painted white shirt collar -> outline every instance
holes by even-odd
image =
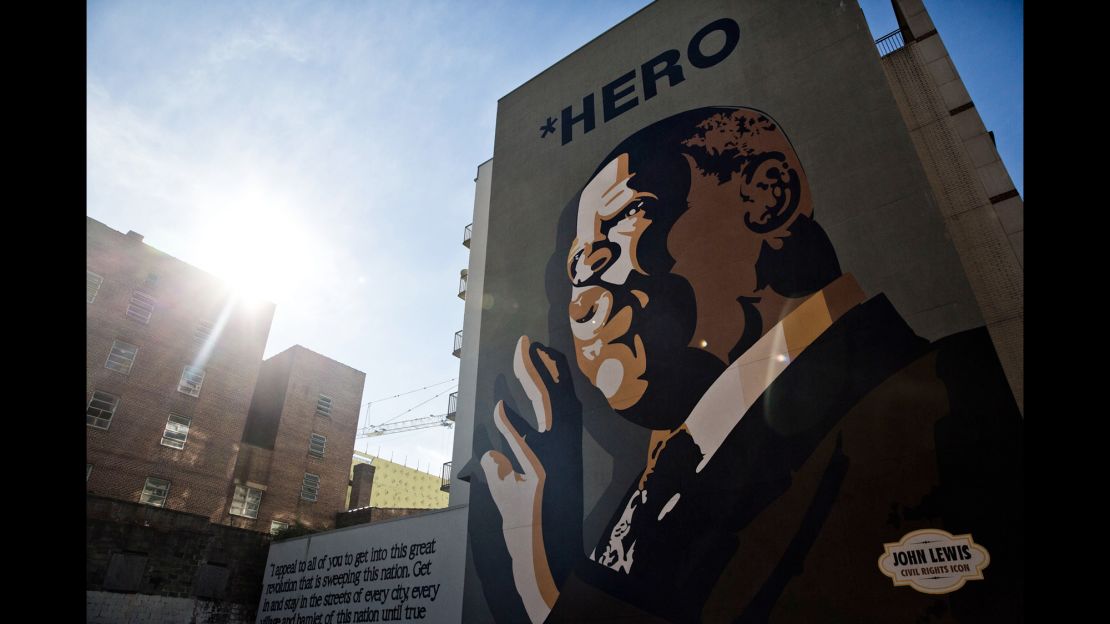
[[[852,298],[851,306],[862,303],[863,295],[853,278],[846,274],[829,286],[811,296],[781,320],[727,368],[714,382],[695,406],[685,423],[686,430],[704,455],[695,470],[699,473],[708,463],[727,437],[758,398],[792,362],[848,309],[841,306],[830,306],[825,294],[831,290],[847,291]],[[840,313],[834,315],[830,308],[840,308]]]

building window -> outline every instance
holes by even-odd
[[[204,379],[205,373],[204,369],[186,364],[184,368],[179,382],[178,391],[188,395],[196,397],[199,396],[200,390]]]
[[[309,454],[310,455],[317,458],[323,458],[324,456],[326,444],[326,438],[325,436],[313,433],[310,437]]]
[[[214,324],[211,321],[203,320],[198,323],[194,333],[194,339],[197,344],[202,345],[208,342],[214,328]]]
[[[276,521],[271,521],[270,534],[275,534],[280,531],[288,528],[289,524],[284,522]]]
[[[318,400],[316,408],[316,414],[320,416],[329,417],[330,419],[332,406],[332,398],[324,394],[320,394]]]
[[[170,482],[166,480],[151,477],[147,477],[145,485],[139,502],[158,507],[164,507],[167,498]]]
[[[138,347],[134,345],[118,340],[114,340],[105,367],[112,370],[125,374],[129,374],[137,354]]]
[[[310,501],[317,501],[320,482],[320,477],[317,475],[305,473],[303,480],[302,487],[301,498]]]
[[[88,270],[87,271],[87,303],[92,303],[94,300],[103,281],[102,277]]]
[[[110,425],[111,420],[118,405],[118,398],[110,394],[95,390],[87,408],[86,417],[87,426],[88,425],[103,429],[108,429]]]
[[[251,518],[257,518],[262,496],[262,491],[241,485],[236,485],[233,499],[230,510],[230,514]]]
[[[127,308],[126,316],[144,324],[148,324],[155,306],[155,300],[148,294],[138,291],[134,291]]]
[[[191,418],[171,413],[168,418],[161,442],[162,445],[178,449],[183,449],[185,445],[191,423]]]

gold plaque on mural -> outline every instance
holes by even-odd
[[[974,543],[971,534],[954,535],[939,529],[923,529],[906,534],[900,542],[884,544],[884,553],[878,560],[880,571],[893,580],[895,586],[908,585],[920,592],[931,594],[943,594],[952,592],[960,588],[969,580],[983,580],[983,571],[990,563],[989,553],[983,546]]]

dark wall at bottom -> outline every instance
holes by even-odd
[[[211,523],[209,517],[88,495],[87,500],[86,592],[116,592],[182,598],[194,598],[216,603],[205,608],[221,605],[253,618],[259,603],[262,579],[271,538],[268,534]]]

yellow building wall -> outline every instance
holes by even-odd
[[[355,452],[352,462],[351,473],[352,479],[354,465],[361,463],[369,463],[375,467],[373,485],[370,502],[370,507],[386,507],[432,509],[444,508],[448,506],[449,493],[440,490],[441,480],[439,476],[430,474],[371,455]],[[350,488],[348,488],[348,506],[350,498]]]

